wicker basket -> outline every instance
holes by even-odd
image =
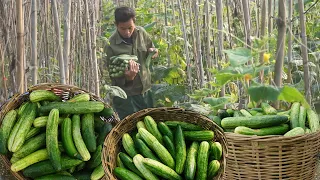
[[[0,111],[0,126],[4,117],[10,110],[15,109],[21,105],[25,101],[29,100],[29,95],[32,91],[37,90],[49,90],[60,96],[63,100],[67,100],[78,94],[85,93],[89,93],[91,97],[92,100],[99,101],[103,102],[105,105],[105,107],[111,107],[105,103],[104,102],[104,101],[95,95],[85,90],[79,88],[75,86],[58,84],[38,84],[40,85],[36,85],[29,88],[28,91],[23,94],[17,94],[11,98],[5,103],[1,106]],[[112,123],[114,125],[115,125],[119,122],[119,118],[117,114],[115,113],[110,117],[109,118],[101,117],[101,120]],[[11,165],[10,160],[9,162],[9,157],[4,155],[0,155],[1,158],[7,168],[10,169]],[[11,171],[12,174],[18,179],[22,180],[27,179],[20,172],[16,173]]]
[[[117,178],[112,174],[113,170],[116,166],[116,158],[119,151],[121,147],[121,139],[124,134],[130,132],[136,128],[136,123],[141,120],[147,115],[151,116],[156,121],[162,121],[173,120],[189,122],[198,124],[203,128],[213,130],[215,134],[215,141],[220,142],[223,148],[223,157],[220,162],[221,166],[220,170],[218,174],[215,179],[221,179],[224,173],[225,169],[225,161],[227,153],[227,146],[225,137],[222,129],[214,123],[208,118],[195,112],[185,110],[177,108],[152,108],[148,109],[145,109],[128,116],[115,126],[109,134],[105,140],[102,156],[102,162],[107,178],[107,179],[114,180]]]
[[[224,179],[229,180],[243,179],[244,180],[251,179],[258,180],[276,179],[305,180],[314,179],[318,163],[318,156],[320,144],[320,132],[319,132],[293,137],[275,136],[249,136],[232,133],[226,133],[228,144],[228,152],[226,172],[224,175]]]

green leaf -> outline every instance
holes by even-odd
[[[304,107],[309,108],[310,108],[310,105],[309,105],[304,97],[296,88],[288,86],[284,86],[281,91],[279,97],[278,95],[278,100],[281,100],[289,102],[300,102]]]
[[[274,101],[276,101],[280,93],[279,89],[273,86],[265,85],[260,86],[254,85],[256,86],[250,86],[248,89],[248,93],[253,101],[257,102],[261,100]]]
[[[244,48],[239,48],[231,50],[226,50],[224,51],[228,56],[231,66],[236,67],[242,65],[246,63],[252,58],[250,49]]]
[[[174,102],[174,101],[178,101],[182,99],[184,97],[185,93],[185,86],[179,85],[163,85],[159,84],[160,87],[155,90],[154,93],[154,99],[160,99],[164,100],[165,98],[169,98],[170,100]]]
[[[207,97],[203,99],[203,102],[210,104],[211,106],[215,108],[215,107],[219,107],[223,105],[228,103],[230,99],[230,98],[225,96],[225,97],[214,98],[212,97]]]
[[[156,22],[153,22],[144,26],[144,28],[148,33],[151,29],[152,31],[152,29],[156,24]]]
[[[235,79],[241,78],[244,76],[240,74],[224,73],[220,73],[216,74],[216,76],[217,84],[222,85],[223,85],[232,80],[237,80]]]
[[[123,99],[127,99],[127,95],[123,89],[117,86],[114,86],[104,85],[104,90],[105,88],[106,93],[110,93],[110,95],[114,97],[114,96],[119,97]]]

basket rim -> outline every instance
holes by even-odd
[[[147,108],[134,113],[127,116],[118,123],[110,132],[106,138],[104,142],[102,157],[102,163],[104,170],[104,171],[109,178],[114,179],[114,174],[110,171],[110,167],[112,163],[107,159],[106,154],[106,149],[108,149],[107,145],[111,142],[111,137],[116,135],[119,133],[118,130],[122,125],[127,124],[129,120],[133,119],[140,118],[154,112],[161,113],[162,110],[165,113],[178,113],[182,112],[185,113],[192,114],[213,124],[214,129],[220,133],[219,136],[220,142],[224,148],[223,149],[223,156],[221,160],[224,165],[220,175],[219,178],[220,180],[223,177],[226,169],[226,160],[228,155],[228,151],[227,147],[228,145],[226,137],[222,128],[220,127],[214,122],[206,116],[195,111],[183,109],[184,108],[170,107],[160,107],[156,108]],[[129,130],[125,132],[131,132]],[[118,145],[120,141],[118,141],[117,144]],[[115,152],[111,154],[115,155]]]
[[[317,132],[314,132],[302,135],[292,136],[274,135],[261,136],[253,135],[244,135],[231,132],[225,132],[225,134],[228,140],[240,140],[257,141],[261,142],[272,141],[280,141],[291,142],[304,139],[308,139],[308,138],[316,136],[320,136],[320,131],[315,131]]]

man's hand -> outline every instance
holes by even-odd
[[[130,81],[134,80],[135,77],[139,71],[139,64],[132,60],[130,60],[129,63],[129,68],[125,70],[125,76],[126,80],[130,80]]]
[[[154,48],[149,48],[148,50],[149,54],[151,52],[155,52],[155,53],[152,57],[153,60],[155,58],[158,57],[158,52],[159,54],[158,49]]]

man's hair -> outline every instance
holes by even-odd
[[[130,18],[131,20],[132,18],[135,23],[135,18],[136,14],[134,10],[132,8],[128,7],[120,7],[116,8],[114,15],[115,15],[115,23],[117,24],[121,22],[126,22],[130,20]]]

